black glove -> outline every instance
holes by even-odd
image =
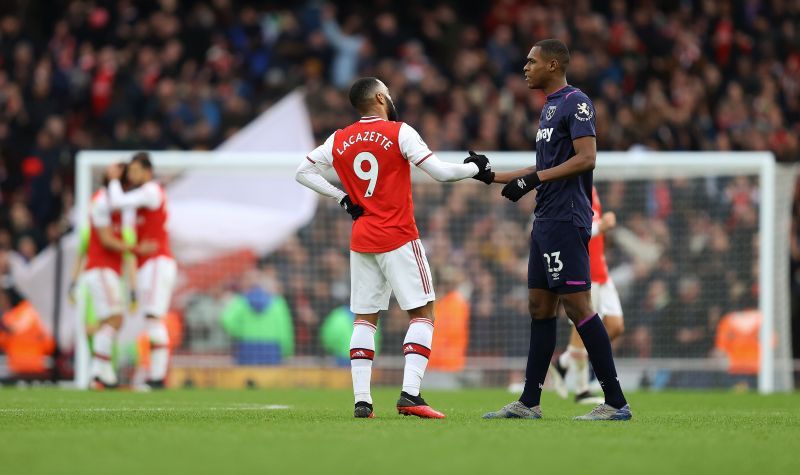
[[[527,175],[515,178],[504,186],[500,194],[513,202],[517,202],[520,198],[538,186],[541,182],[536,172]]]
[[[347,194],[345,195],[339,203],[340,206],[348,213],[349,213],[354,221],[360,217],[364,212],[363,208],[358,205],[354,204]]]
[[[494,180],[495,174],[491,169],[491,165],[488,158],[484,155],[475,153],[474,151],[470,150],[469,152],[470,156],[465,159],[463,163],[475,163],[480,171],[471,178],[473,178],[487,184],[491,184]]]

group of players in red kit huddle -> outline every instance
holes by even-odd
[[[106,171],[105,185],[92,196],[89,209],[89,235],[85,261],[79,267],[81,278],[87,289],[99,324],[93,334],[91,370],[92,385],[96,388],[112,388],[118,386],[118,378],[111,360],[115,339],[122,325],[127,299],[123,292],[122,276],[128,274],[129,299],[145,317],[145,331],[149,339],[151,359],[146,384],[148,388],[162,388],[167,373],[169,336],[164,320],[168,310],[177,274],[177,266],[171,252],[167,230],[167,200],[163,187],[153,179],[153,167],[148,153],[141,152],[134,155],[129,163],[110,166]],[[135,231],[135,239],[124,239],[122,229],[125,225]]]
[[[562,41],[550,39],[535,43],[522,70],[529,89],[542,89],[547,95],[536,138],[536,165],[511,172],[494,172],[487,156],[470,151],[463,164],[441,162],[412,127],[400,121],[387,86],[375,77],[357,79],[349,91],[349,100],[362,119],[331,134],[325,142],[307,155],[296,171],[296,181],[322,195],[335,200],[353,219],[350,249],[351,309],[355,316],[350,348],[356,419],[375,417],[370,387],[379,312],[387,310],[392,292],[401,308],[408,312],[410,323],[402,346],[405,360],[402,388],[396,407],[400,414],[439,419],[446,415],[428,405],[419,391],[432,349],[434,318],[432,275],[414,218],[411,185],[411,163],[437,181],[450,182],[472,178],[487,184],[504,183],[501,195],[514,202],[535,189],[537,204],[531,233],[528,275],[531,334],[524,389],[519,399],[484,415],[484,419],[542,419],[540,396],[549,368],[562,384],[567,369],[574,368],[587,375],[590,361],[604,396],[590,413],[575,418],[579,420],[628,420],[633,417],[618,380],[610,340],[621,332],[622,312],[601,252],[590,267],[589,243],[592,236],[600,236],[614,225],[614,214],[601,215],[592,182],[596,156],[595,110],[589,97],[566,81],[570,53]],[[550,365],[556,343],[556,316],[560,304],[575,328],[565,357]],[[344,189],[332,185],[320,173],[333,167]],[[588,377],[579,376],[578,399],[588,399]],[[592,281],[597,279],[599,287],[592,293]]]

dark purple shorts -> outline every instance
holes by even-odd
[[[570,221],[538,220],[534,221],[531,237],[530,253],[528,267],[528,289],[542,289],[561,294],[565,294],[588,290],[591,288],[590,267],[588,245],[591,235],[590,230],[582,227],[577,227]]]

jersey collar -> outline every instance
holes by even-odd
[[[383,121],[385,120],[378,116],[362,116],[359,122],[366,123],[370,123],[379,121]]]
[[[546,99],[549,100],[565,92],[567,88],[573,87],[568,84],[566,84],[566,85],[546,96]]]

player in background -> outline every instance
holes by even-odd
[[[111,361],[112,351],[117,333],[123,322],[124,302],[122,280],[123,261],[130,261],[129,253],[136,252],[146,254],[152,252],[155,247],[152,242],[144,240],[137,247],[132,241],[123,239],[122,216],[119,210],[112,210],[107,190],[108,176],[103,186],[90,199],[89,234],[85,257],[80,257],[76,270],[76,274],[82,270],[82,278],[87,287],[98,322],[98,326],[93,336],[93,354],[90,373],[96,388],[112,388],[118,386],[118,379]]]
[[[350,214],[353,220],[350,260],[351,280],[351,309],[356,315],[350,347],[351,368],[355,400],[354,416],[358,418],[374,417],[370,385],[375,346],[374,337],[380,310],[388,310],[390,296],[393,291],[401,308],[409,313],[410,323],[403,345],[405,365],[402,389],[397,405],[398,413],[426,418],[444,418],[443,414],[427,405],[419,391],[430,353],[434,327],[433,302],[435,298],[430,269],[414,218],[411,188],[411,163],[438,181],[457,181],[472,177],[490,183],[493,175],[488,159],[479,156],[466,165],[441,162],[411,126],[400,121],[387,87],[379,79],[368,77],[356,80],[349,92],[350,102],[362,116],[360,120],[336,132],[305,158],[297,169],[296,178],[299,183],[334,200]],[[343,185],[343,191],[329,183],[319,174],[330,167],[334,168]]]
[[[605,233],[616,226],[616,215],[612,212],[603,213],[597,190],[592,187],[592,209],[593,213],[589,253],[592,288],[591,293],[593,306],[602,320],[611,341],[612,342],[624,332],[623,314],[618,292],[610,277],[605,256]],[[566,380],[568,372],[575,372],[577,378],[575,392],[575,403],[596,404],[604,402],[590,391],[589,382],[589,370],[586,350],[577,331],[573,325],[567,350],[560,355],[552,366],[552,374],[556,391],[563,399],[569,395]]]
[[[599,405],[588,414],[577,418],[584,420],[629,420],[631,413],[617,377],[610,341],[602,322],[592,306],[588,246],[592,221],[591,192],[596,155],[595,115],[592,103],[583,92],[567,83],[566,72],[569,62],[569,52],[565,44],[555,38],[537,42],[530,51],[523,70],[529,89],[542,89],[547,95],[541,114],[536,139],[536,165],[522,170],[495,174],[494,182],[505,183],[501,195],[515,202],[532,190],[537,189],[537,204],[532,232],[528,269],[529,306],[531,317],[531,332],[525,384],[521,397],[497,411],[485,414],[483,418],[541,418],[540,398],[543,385],[556,345],[556,311],[560,300],[570,320],[575,324],[605,395],[605,403]]]
[[[68,298],[74,306],[77,302],[77,295],[81,286],[80,278],[85,270],[89,242],[91,235],[91,201],[94,197],[90,198],[90,215],[89,226],[83,227],[79,230],[79,241],[76,259],[70,281],[68,292]],[[130,310],[134,311],[136,307],[135,282],[136,272],[136,260],[133,252],[128,252],[123,255],[123,279],[129,292],[129,302]],[[134,227],[135,216],[130,213],[122,213],[121,222],[121,238],[128,246],[136,246],[136,239]],[[104,175],[102,187],[104,195],[109,182],[108,175]],[[93,336],[95,329],[87,328],[87,333]],[[127,182],[122,182],[123,190],[128,188]],[[146,249],[149,244],[145,244],[141,249]],[[118,166],[126,167],[124,163]]]
[[[154,242],[155,250],[149,254],[137,253],[138,267],[136,283],[138,306],[146,318],[146,330],[151,344],[151,356],[150,373],[145,384],[154,389],[163,388],[168,366],[169,348],[169,338],[164,319],[168,310],[177,275],[177,266],[170,249],[168,233],[166,227],[168,217],[166,194],[162,186],[154,180],[152,163],[148,154],[144,152],[139,152],[133,156],[128,166],[126,175],[132,189],[125,193],[120,183],[121,171],[119,167],[111,167],[108,172],[111,179],[108,188],[111,207],[118,210],[127,208],[136,209],[136,232],[138,240]]]

